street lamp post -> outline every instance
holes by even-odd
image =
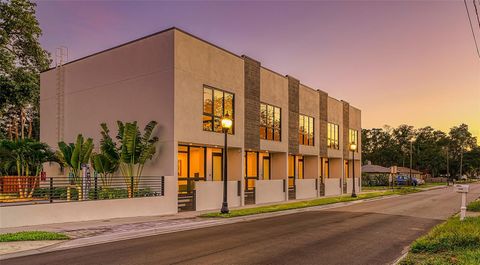
[[[227,179],[227,147],[228,149],[227,142],[227,137],[229,129],[232,127],[233,122],[228,113],[226,113],[222,119],[221,122],[222,128],[224,132],[224,141],[223,172],[223,182],[224,186],[223,193],[223,201],[221,209],[221,214],[225,214],[229,213],[227,197],[227,188],[228,184]]]
[[[357,148],[356,144],[351,142],[350,149],[352,152],[352,193],[351,197],[357,197],[355,189],[355,165],[354,154]]]

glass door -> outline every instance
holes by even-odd
[[[271,178],[270,161],[270,157],[264,156],[263,159],[263,180],[270,180]]]
[[[298,163],[298,179],[304,179],[304,161],[302,155],[300,158],[299,156]]]
[[[247,191],[251,191],[255,188],[254,187],[255,180],[258,180],[258,152],[252,152],[248,151],[250,152],[246,152],[245,167],[245,190]]]
[[[295,185],[295,173],[296,169],[295,164],[295,156],[293,155],[289,155],[288,158],[288,184],[289,188],[293,188]]]
[[[178,187],[179,193],[184,194],[190,194],[194,189],[194,182],[197,181],[206,180],[205,176],[206,164],[206,147],[186,146],[179,146],[177,158],[178,158]]]
[[[183,194],[187,193],[188,173],[188,148],[185,146],[179,146],[178,151],[178,192]]]
[[[222,153],[212,153],[212,176],[213,176],[212,180],[215,181],[222,181],[223,179],[223,157]]]

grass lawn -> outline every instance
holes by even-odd
[[[467,207],[468,212],[469,211],[476,212],[480,212],[480,200],[479,200],[471,202]]]
[[[22,232],[12,233],[0,234],[0,242],[24,241],[29,241],[50,240],[64,240],[69,239],[69,237],[63,234],[59,233],[40,231],[24,231]]]
[[[218,217],[227,218],[266,213],[309,207],[324,205],[342,202],[347,202],[356,200],[373,198],[383,196],[398,194],[404,194],[422,191],[418,189],[408,188],[404,188],[393,191],[389,190],[389,191],[374,192],[359,194],[357,198],[353,198],[347,195],[336,197],[322,198],[313,200],[281,204],[272,205],[248,208],[245,209],[231,210],[229,214],[223,214],[216,212],[203,214],[201,217]]]
[[[418,239],[412,244],[410,252],[404,260],[400,264],[404,265],[419,264],[460,264],[469,265],[480,264],[480,217],[468,217],[462,223],[457,215],[447,220],[446,222],[436,226],[426,235]]]

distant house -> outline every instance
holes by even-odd
[[[370,161],[368,161],[367,164],[362,166],[362,174],[367,175],[386,175],[390,174],[391,171],[390,168],[385,167],[378,165],[372,165]]]
[[[410,168],[406,167],[396,167],[396,173],[397,177],[399,175],[406,176],[410,176]],[[411,169],[412,178],[413,177],[419,179],[424,179],[424,173],[421,172],[417,170],[413,169]]]
[[[362,166],[362,185],[369,186],[384,186],[389,184],[390,178],[390,168],[385,167],[378,165],[372,165],[370,161],[368,161],[367,164]]]

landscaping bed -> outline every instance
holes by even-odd
[[[40,231],[24,231],[22,232],[12,233],[0,234],[0,242],[26,241],[30,241],[51,240],[65,240],[69,239],[69,237],[63,234],[59,233]]]
[[[309,207],[318,206],[342,202],[346,202],[364,199],[368,199],[378,197],[399,194],[404,194],[422,191],[418,189],[408,188],[403,188],[401,189],[397,189],[394,191],[388,190],[390,191],[374,192],[359,194],[357,198],[353,198],[349,195],[347,195],[336,197],[322,198],[313,200],[288,203],[264,206],[249,208],[244,209],[232,210],[227,214],[223,214],[216,212],[200,215],[200,217],[215,217],[228,218],[265,213],[274,212]]]

